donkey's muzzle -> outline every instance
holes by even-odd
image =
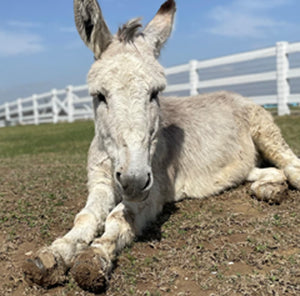
[[[152,173],[151,171],[147,171],[142,173],[126,172],[117,171],[115,174],[115,178],[117,183],[124,193],[129,199],[133,199],[137,201],[142,200],[143,200],[144,195],[149,191],[152,186],[153,182],[153,178]]]

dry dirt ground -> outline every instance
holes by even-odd
[[[132,295],[151,296],[180,296],[189,295],[193,296],[278,295],[300,295],[300,192],[290,189],[281,205],[272,205],[258,201],[251,196],[249,188],[251,184],[246,183],[237,188],[203,200],[188,200],[175,204],[167,205],[155,224],[149,225],[142,236],[122,252],[116,262],[110,281],[110,285],[105,295],[110,296],[128,296]],[[50,140],[44,145],[44,152],[27,155],[15,151],[13,157],[0,158],[0,296],[12,295],[16,296],[63,295],[95,295],[79,289],[70,276],[65,285],[47,290],[35,286],[31,287],[23,280],[22,264],[31,253],[48,244],[71,228],[75,214],[84,206],[87,194],[86,185],[86,150],[79,153],[69,153],[67,146],[63,146],[60,153],[52,153]],[[290,137],[299,138],[298,118],[294,133],[289,133]],[[89,138],[83,146],[87,149]],[[24,143],[28,140],[29,134],[24,138]],[[1,144],[10,142],[4,139]],[[81,126],[76,125],[77,132]],[[84,128],[80,138],[84,136]],[[7,133],[15,133],[14,129]],[[15,135],[15,140],[20,137]],[[60,141],[64,138],[62,134]]]
[[[156,223],[149,226],[144,235],[121,253],[116,263],[106,295],[183,295],[203,296],[209,295],[300,295],[300,193],[291,189],[281,205],[270,205],[253,199],[249,192],[249,184],[244,184],[238,188],[204,200],[188,200],[172,205],[167,205]],[[0,295],[93,295],[79,289],[71,278],[64,286],[47,290],[37,287],[29,287],[23,278],[21,266],[31,252],[47,244],[70,229],[75,214],[84,204],[87,193],[85,185],[86,181],[85,162],[80,155],[69,156],[68,162],[54,154],[46,154],[37,156],[23,156],[8,160],[3,160],[0,172],[3,183],[0,190],[0,242]]]

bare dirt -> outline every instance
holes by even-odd
[[[186,200],[180,203],[167,205],[156,223],[149,225],[143,235],[121,253],[115,264],[108,289],[103,295],[113,296],[143,295],[147,296],[172,295],[180,296],[247,295],[251,296],[260,295],[300,295],[300,193],[292,189],[288,189],[288,194],[280,205],[270,205],[252,198],[248,183],[235,189],[203,200]],[[75,215],[84,205],[87,196],[86,181],[85,159],[80,155],[75,154],[64,157],[49,153],[36,156],[20,156],[10,159],[2,159],[0,169],[0,296],[43,295],[95,295],[81,290],[69,274],[65,285],[47,289],[28,285],[24,280],[22,266],[30,255],[70,229]]]

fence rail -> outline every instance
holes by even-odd
[[[168,85],[165,91],[165,95],[195,95],[202,92],[221,89],[234,90],[235,87],[242,87],[240,93],[247,96],[255,102],[262,105],[277,105],[278,115],[290,114],[289,104],[300,104],[300,81],[300,62],[294,68],[290,59],[291,55],[300,55],[300,42],[291,44],[284,42],[278,42],[276,46],[259,50],[212,59],[202,61],[192,60],[188,64],[167,68],[165,72],[168,80]],[[79,119],[88,119],[93,118],[92,101],[88,93],[87,85],[69,86],[65,89],[61,90],[54,89],[49,92],[41,94],[35,94],[29,97],[6,103],[0,106],[0,127],[19,124],[35,124],[65,121],[72,122]],[[291,81],[297,81],[295,89],[291,90]],[[266,70],[261,70],[261,64],[265,65]],[[236,73],[242,70],[242,74]]]

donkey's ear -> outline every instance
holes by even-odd
[[[145,38],[150,41],[153,47],[155,56],[159,56],[161,48],[167,40],[171,33],[173,25],[176,8],[176,4],[174,0],[167,0],[160,8],[157,13],[153,19],[146,27],[144,31]]]
[[[75,21],[78,32],[84,42],[93,52],[96,59],[99,59],[101,55],[108,47],[112,40],[112,36],[104,19],[100,8],[97,0],[74,0],[74,9]]]

